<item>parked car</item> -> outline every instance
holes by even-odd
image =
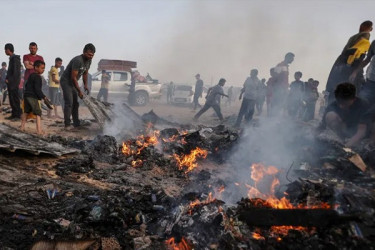
[[[98,72],[92,74],[92,78],[91,95],[96,97],[101,87],[102,70],[105,70],[110,77],[109,85],[109,99],[116,99],[127,100],[129,93],[130,86],[131,82],[131,74],[132,68],[124,63],[134,63],[132,65],[136,65],[135,62],[122,61],[118,60],[110,60],[102,59],[99,63]],[[154,80],[148,81],[150,80],[145,79],[145,82],[136,82],[135,89],[135,105],[142,106],[147,105],[150,99],[155,98],[159,98],[161,95],[161,84]]]
[[[192,103],[193,99],[194,92],[193,90],[193,86],[185,84],[176,84],[174,88],[174,91],[172,97],[172,103],[177,104],[188,104]]]

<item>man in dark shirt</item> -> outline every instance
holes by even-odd
[[[301,108],[303,96],[304,88],[304,83],[305,82],[301,81],[302,76],[302,72],[298,71],[299,72],[295,72],[294,76],[295,80],[290,85],[290,89],[288,99],[288,113],[290,117],[295,118],[297,117],[298,112]]]
[[[24,89],[24,112],[22,115],[21,130],[23,131],[25,130],[25,126],[27,119],[27,114],[33,113],[36,117],[36,126],[37,134],[42,134],[41,118],[42,112],[38,101],[43,99],[46,103],[50,103],[46,96],[44,94],[42,90],[42,80],[41,76],[45,69],[45,64],[42,60],[37,60],[33,62],[34,71],[29,76],[28,80],[25,84]]]
[[[203,89],[204,82],[200,79],[200,74],[198,74],[195,76],[197,81],[196,80],[195,89],[193,100],[194,109],[195,111],[198,106],[201,107],[201,105],[199,103],[199,98],[202,97]]]
[[[11,117],[4,118],[13,121],[19,120],[22,112],[20,106],[20,100],[18,91],[21,78],[21,63],[20,56],[14,54],[14,46],[9,43],[5,45],[5,52],[9,57],[9,65],[7,75],[5,81],[7,85],[10,105],[12,109]]]
[[[302,120],[306,122],[307,122],[314,119],[315,115],[315,113],[316,103],[319,98],[319,94],[318,89],[319,81],[315,80],[312,79],[312,80],[305,84],[304,95],[304,105],[305,103],[304,111],[302,115]]]
[[[354,85],[350,83],[341,83],[336,87],[335,94],[335,101],[328,106],[323,117],[323,127],[327,127],[334,131],[340,137],[345,140],[345,146],[351,147],[356,145],[365,137],[371,122],[371,118],[368,104],[364,101],[356,96],[356,89]]]
[[[225,84],[226,80],[222,77],[219,81],[219,83],[215,86],[209,89],[209,90],[206,97],[206,102],[202,109],[194,116],[194,120],[197,121],[202,114],[212,107],[221,121],[223,120],[223,116],[221,113],[219,101],[220,101],[221,96],[224,96],[228,97],[228,95],[224,94],[223,88],[222,88]]]
[[[78,81],[82,75],[83,79],[84,87],[86,93],[89,94],[88,81],[88,71],[90,67],[92,59],[95,53],[95,48],[93,44],[90,43],[85,45],[84,49],[82,54],[73,58],[66,67],[66,68],[60,80],[60,83],[63,91],[64,101],[64,120],[65,128],[69,129],[71,125],[71,116],[73,119],[73,127],[80,127],[79,114],[79,108],[78,97],[83,98],[83,94],[79,86]]]

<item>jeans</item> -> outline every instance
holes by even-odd
[[[13,89],[8,89],[9,100],[12,111],[11,112],[11,116],[14,117],[20,118],[22,112],[21,109],[20,104],[19,89],[17,88]]]
[[[240,126],[243,116],[245,116],[245,121],[248,122],[253,118],[254,111],[256,100],[248,99],[244,98],[241,105],[239,113],[237,119],[235,126]]]
[[[265,101],[265,97],[258,97],[256,101],[256,108],[259,115],[261,115],[263,110],[263,106]]]
[[[194,110],[199,106],[200,108],[201,106],[199,103],[199,99],[200,95],[196,94],[195,94],[193,98],[193,102],[194,108],[193,106]]]
[[[97,98],[100,102],[101,97],[103,97],[104,98],[104,102],[108,102],[108,89],[106,88],[100,88],[99,92],[97,96]]]
[[[71,124],[71,115],[73,119],[73,126],[77,127],[78,126],[80,125],[79,116],[79,111],[78,94],[77,90],[74,88],[73,83],[63,81],[65,82],[61,82],[61,87],[63,92],[64,102],[64,122],[65,126],[70,126]]]
[[[210,108],[212,107],[221,121],[223,120],[223,116],[221,112],[220,105],[216,103],[205,103],[205,104],[201,110],[195,115],[194,119],[197,119],[205,112]]]
[[[316,101],[312,101],[314,102],[307,102],[302,119],[303,121],[307,122],[313,120],[315,116],[315,113]]]

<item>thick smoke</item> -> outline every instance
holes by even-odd
[[[293,164],[295,166],[301,163],[300,155],[303,150],[305,140],[308,136],[309,131],[302,130],[298,123],[278,117],[272,118],[260,118],[258,126],[251,126],[246,129],[241,137],[239,144],[233,150],[230,154],[229,163],[230,168],[225,171],[231,171],[232,175],[232,179],[226,182],[226,192],[222,199],[229,203],[235,203],[241,198],[247,196],[247,191],[246,184],[251,186],[255,185],[251,179],[251,165],[255,163],[261,163],[265,166],[275,166],[279,171],[277,178],[280,180],[281,187],[288,182],[286,176],[289,169]],[[272,178],[263,182],[266,194],[271,184]],[[288,178],[293,178],[291,173]],[[301,133],[305,133],[303,137]],[[234,185],[236,183],[241,185]],[[263,187],[257,187],[260,189]]]
[[[114,113],[119,115],[113,118],[114,119],[110,122],[106,123],[102,134],[114,136],[117,140],[119,142],[128,134],[130,134],[135,131],[134,122],[129,116],[124,116],[120,109],[123,109],[122,105],[123,104],[119,101],[114,104],[113,109]]]

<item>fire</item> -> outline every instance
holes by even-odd
[[[139,159],[135,160],[134,159],[131,163],[132,167],[137,168],[135,167],[139,167],[143,165],[143,161]]]
[[[138,155],[146,148],[152,145],[153,146],[157,144],[158,144],[158,139],[160,132],[161,131],[155,131],[151,134],[146,136],[142,135],[138,136],[135,142],[130,140],[122,143],[122,147],[121,151],[125,156]]]
[[[177,243],[175,243],[175,241],[174,237],[171,238],[165,241],[166,246],[168,250],[190,250],[194,249],[192,248],[184,237],[182,237],[181,242]]]
[[[162,140],[167,143],[170,142],[174,142],[178,139],[179,135],[174,135],[168,138],[163,138]]]
[[[309,205],[309,207],[303,204],[293,205],[285,196],[280,199],[275,197],[275,190],[276,186],[280,185],[280,181],[276,178],[276,174],[279,172],[276,167],[272,166],[267,167],[260,163],[256,163],[251,166],[251,178],[254,182],[254,186],[246,185],[248,188],[248,198],[252,199],[253,198],[261,198],[256,200],[255,201],[255,205],[261,207],[268,207],[278,209],[304,209],[308,208],[315,209],[321,208],[325,209],[329,209],[332,207],[328,203],[322,202],[318,202],[317,204]],[[265,194],[259,191],[257,187],[259,182],[267,175],[273,178],[270,189],[270,194]]]
[[[122,153],[126,155],[127,156],[129,156],[135,153],[131,148],[130,144],[128,144],[124,142],[123,141],[122,148]]]
[[[253,231],[252,237],[257,240],[264,240],[265,239],[261,234],[254,232]]]
[[[256,207],[265,207],[277,209],[323,209],[331,209],[331,206],[327,203],[323,202],[319,202],[312,204],[299,204],[295,205],[290,202],[285,196],[279,199],[275,196],[275,189],[280,183],[276,176],[279,171],[276,167],[271,166],[267,167],[259,163],[251,165],[251,178],[254,182],[254,186],[253,186],[247,184],[245,185],[248,189],[248,198],[251,199],[252,205]],[[298,226],[287,226],[271,226],[270,231],[272,236],[277,238],[277,241],[281,241],[283,239],[279,236],[284,236],[288,234],[289,230],[300,230],[308,232],[315,229],[310,229],[306,227]],[[272,182],[270,188],[270,194],[265,194],[258,190],[258,183],[266,176],[272,177]],[[264,239],[262,235],[257,232],[253,232],[253,238],[257,240]],[[283,194],[287,195],[286,193]]]
[[[216,197],[215,199],[210,191],[207,198],[205,199],[207,200],[201,201],[198,199],[197,199],[193,201],[189,204],[189,208],[188,213],[191,215],[194,208],[201,205],[206,205],[215,201],[216,201]]]
[[[176,154],[173,155],[177,162],[180,170],[182,170],[184,166],[185,167],[187,168],[185,172],[186,173],[187,173],[191,171],[197,167],[197,163],[196,162],[198,157],[201,158],[206,158],[208,154],[207,150],[201,149],[197,147],[193,150],[192,150],[190,154],[186,155],[180,156]]]

